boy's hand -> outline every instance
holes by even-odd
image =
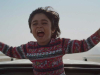
[[[100,37],[100,27],[99,30],[97,32],[99,36]],[[100,40],[99,40],[100,43]],[[100,38],[99,38],[100,39]]]
[[[99,37],[100,35],[100,27],[98,31]]]
[[[98,35],[100,36],[100,27],[99,30],[97,30]]]

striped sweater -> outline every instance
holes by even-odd
[[[51,40],[47,45],[43,46],[38,45],[38,44],[39,43],[35,42],[32,41],[17,47],[11,47],[5,44],[0,42],[0,51],[1,51],[8,56],[21,59],[28,59],[32,62],[34,75],[65,75],[64,72],[64,68],[62,59],[63,55],[70,53],[75,53],[87,51],[93,47],[98,43],[100,42],[100,36],[96,33],[94,33],[94,34],[90,36],[90,37],[85,40],[73,40],[62,38],[53,39],[53,37]]]

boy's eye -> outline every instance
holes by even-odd
[[[48,24],[46,23],[41,23],[44,24]]]
[[[35,25],[37,25],[37,23],[32,24]]]

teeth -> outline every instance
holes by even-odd
[[[41,32],[43,31],[39,31],[37,32]]]

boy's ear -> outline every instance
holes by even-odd
[[[55,31],[55,29],[53,29],[52,32],[53,34]]]

